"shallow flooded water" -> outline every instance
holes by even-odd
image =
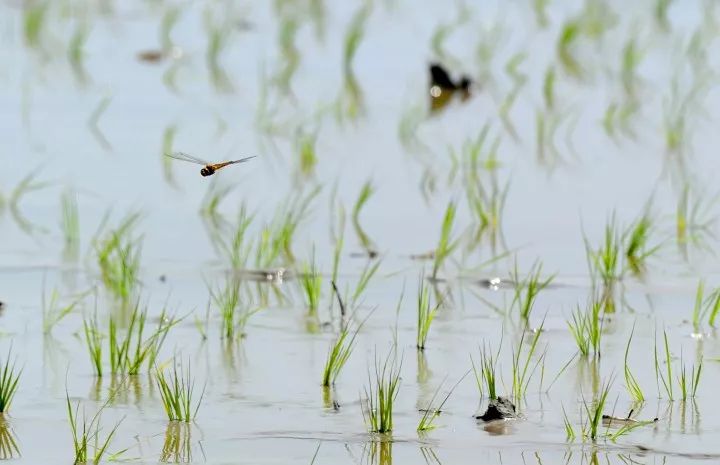
[[[118,423],[102,461],[197,463],[512,463],[710,463],[720,459],[720,404],[712,393],[720,378],[715,316],[720,308],[715,219],[717,212],[717,30],[720,13],[714,2],[646,0],[628,3],[609,0],[457,3],[390,0],[333,4],[319,0],[261,2],[65,1],[0,3],[0,367],[16,359],[22,370],[11,408],[0,418],[0,458],[25,463],[72,463],[75,456],[69,416],[77,404],[80,419],[99,418],[101,443]],[[125,334],[135,305],[148,312],[144,342],[156,343],[155,327],[170,323],[153,362],[143,362],[138,374],[112,373],[110,320]],[[195,404],[202,397],[194,422],[168,421],[157,379],[173,365],[191,368]],[[376,368],[394,354],[399,377],[391,432],[368,432]],[[513,398],[519,418],[489,424],[476,419],[488,406],[488,388],[480,393],[473,366],[477,367],[494,353],[497,394]],[[321,387],[327,356],[344,325],[359,332],[334,387]],[[573,321],[599,324],[599,352],[582,356],[570,328]],[[418,349],[418,287],[425,282],[431,309],[438,304],[423,351]],[[213,163],[256,155],[252,160],[201,177],[201,166],[163,156],[179,150]],[[441,63],[453,82],[471,78],[470,95],[430,83],[429,64]],[[593,435],[589,417],[596,413],[637,420],[626,430],[601,425]],[[450,392],[431,430],[417,432],[424,411],[435,409]],[[88,333],[102,340],[101,377],[90,356]],[[221,309],[238,283],[229,337]],[[330,281],[334,278],[347,308],[343,317]]]

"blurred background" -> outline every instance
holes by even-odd
[[[654,373],[649,355],[656,329],[669,327],[675,360],[691,352],[696,363],[715,358],[713,285],[717,280],[717,129],[720,10],[712,0],[564,0],[449,1],[372,0],[348,2],[317,0],[230,1],[0,0],[0,323],[0,347],[12,348],[25,367],[11,429],[23,447],[9,455],[35,463],[73,455],[68,438],[53,439],[45,449],[32,447],[67,425],[65,396],[97,408],[112,397],[88,358],[83,326],[90,316],[128,321],[128,303],[143,302],[152,318],[187,315],[169,336],[161,360],[182,353],[208,381],[203,430],[183,439],[192,453],[164,455],[168,438],[180,444],[177,431],[165,424],[151,377],[137,382],[141,399],[112,400],[107,419],[126,417],[111,452],[128,447],[121,459],[225,463],[309,463],[319,442],[318,460],[391,463],[393,453],[366,437],[358,396],[374,358],[406,343],[404,387],[410,398],[399,421],[406,426],[394,448],[397,463],[424,461],[459,463],[475,459],[476,444],[491,448],[481,457],[494,462],[505,452],[514,463],[533,453],[577,463],[598,459],[598,449],[565,446],[560,401],[571,396],[579,403],[583,388],[620,373],[629,329],[641,319],[635,340],[639,378],[651,387]],[[527,424],[500,438],[477,428],[471,416],[478,402],[472,380],[459,386],[446,428],[434,438],[417,438],[413,421],[445,376],[456,379],[469,369],[468,353],[486,341],[498,348],[505,330],[512,339],[542,328],[558,349],[546,359],[554,375],[576,348],[566,324],[575,307],[598,297],[616,323],[608,323],[610,360],[587,381],[583,367],[548,407],[534,397],[526,407]],[[339,330],[331,277],[361,319],[370,314],[339,396],[350,411],[334,415],[316,388],[328,346]],[[710,438],[720,430],[671,422],[641,438],[654,451],[644,463],[685,463],[697,450],[715,457]],[[447,313],[438,316],[437,351],[415,358],[415,285],[427,279]],[[229,276],[240,277],[247,338],[228,349],[218,297]],[[515,315],[513,292],[526,287],[534,273],[553,280],[532,314]],[[167,156],[181,151],[211,164],[253,156],[250,160],[201,177],[201,165]],[[319,313],[306,312],[313,302],[303,276],[322,276]],[[637,451],[601,446],[602,460],[620,464]],[[657,401],[644,412],[651,418],[676,407]],[[237,430],[227,430],[228,414],[238,421]],[[622,382],[613,387],[624,399],[630,405]]]

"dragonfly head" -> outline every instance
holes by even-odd
[[[211,167],[209,166],[205,166],[207,167],[203,167],[200,171],[200,174],[205,177],[214,174],[215,170]]]

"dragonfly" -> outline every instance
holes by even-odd
[[[226,166],[234,164],[243,163],[255,157],[256,156],[251,156],[239,159],[217,163],[211,163],[183,152],[174,152],[170,153],[166,153],[165,155],[172,158],[205,166],[200,170],[200,174],[204,177],[212,175],[218,170]]]

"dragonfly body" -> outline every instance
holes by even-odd
[[[214,164],[182,152],[174,152],[169,154],[166,154],[166,156],[188,162],[199,164],[205,166],[200,170],[200,174],[204,177],[211,176],[218,170],[226,166],[233,164],[242,163],[254,158],[254,156],[246,157],[241,159],[228,161]]]

